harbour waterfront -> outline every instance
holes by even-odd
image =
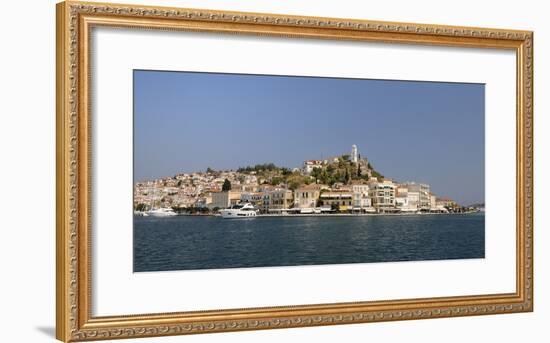
[[[483,212],[467,214],[370,215],[362,216],[260,217],[251,219],[227,220],[212,216],[178,216],[163,218],[134,216],[134,272],[234,268],[336,264],[381,262],[485,258],[485,216]]]

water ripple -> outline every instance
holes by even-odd
[[[166,218],[136,217],[134,221],[134,271],[156,271],[256,267],[332,264],[477,258],[483,258],[485,254],[484,214],[470,214],[466,215],[435,215],[395,216],[260,218],[248,220],[226,220],[216,217],[198,217],[186,216]]]

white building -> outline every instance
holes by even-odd
[[[395,198],[395,203],[396,207],[403,212],[417,212],[419,209],[419,193],[412,191],[407,191],[403,192],[398,192]]]
[[[372,206],[379,212],[383,212],[395,210],[395,195],[396,185],[390,180],[376,181],[372,180],[374,181],[369,181],[369,196],[372,202]]]
[[[409,206],[409,202],[407,196],[401,195],[399,195],[395,197],[395,203],[397,208],[401,209],[408,208]]]
[[[303,172],[308,175],[314,170],[312,169],[321,168],[323,164],[323,161],[317,160],[306,160],[308,161],[304,161]]]
[[[366,184],[353,184],[351,188],[352,190],[352,197],[353,210],[367,211],[368,212],[373,210],[372,205],[371,199],[369,196],[369,186]]]
[[[430,210],[431,205],[430,192],[430,186],[427,184],[411,182],[407,182],[399,186],[401,187],[405,187],[408,191],[409,194],[417,194],[418,198],[418,208],[421,210]]]

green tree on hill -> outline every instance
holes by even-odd
[[[276,186],[284,182],[284,179],[282,177],[276,176],[271,179],[271,185]]]
[[[231,182],[227,179],[225,179],[223,184],[222,187],[222,191],[226,192],[231,190]]]
[[[322,168],[314,168],[311,173],[311,176],[317,180],[319,179],[322,173]]]

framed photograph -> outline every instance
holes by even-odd
[[[525,31],[157,7],[67,1],[57,4],[57,338],[65,342],[418,319],[526,312],[533,311],[533,32]]]

